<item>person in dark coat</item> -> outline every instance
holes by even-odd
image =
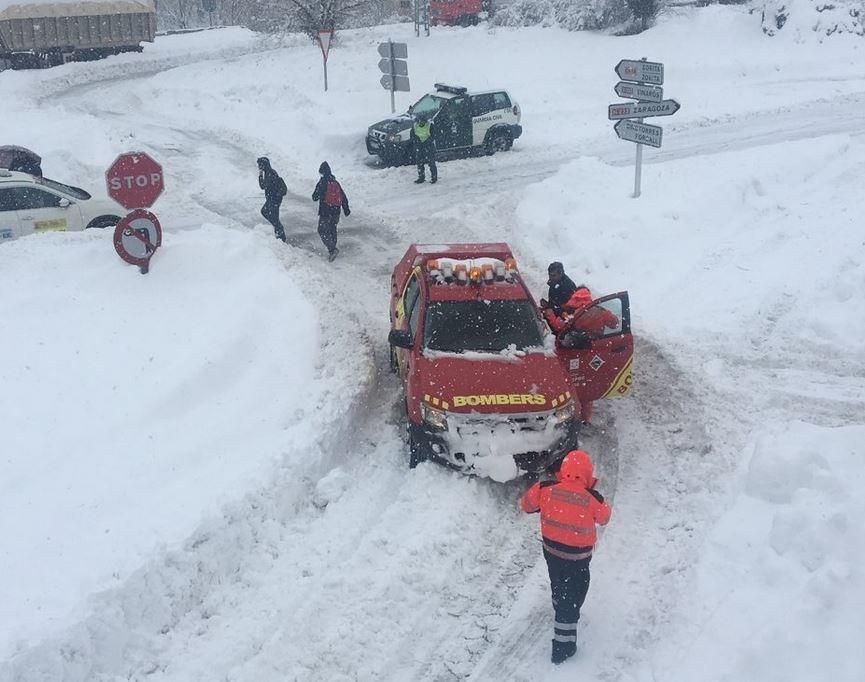
[[[319,217],[318,232],[323,243],[328,251],[328,259],[333,262],[339,251],[337,247],[337,228],[341,209],[347,217],[351,214],[347,197],[340,184],[332,173],[329,165],[326,161],[321,163],[319,170],[321,177],[316,186],[311,199],[319,202]]]
[[[284,181],[272,167],[267,157],[259,157],[257,161],[259,172],[259,185],[265,192],[265,203],[261,210],[261,215],[273,225],[275,237],[285,242],[286,238],[284,228],[280,220],[279,214],[281,203],[287,192],[287,188]]]
[[[430,183],[437,183],[436,148],[433,132],[433,124],[426,114],[420,113],[417,117],[411,131],[411,138],[414,144],[415,156],[418,174],[416,185],[425,182],[425,165],[429,165],[430,171]]]
[[[562,308],[576,291],[577,287],[573,281],[565,274],[562,262],[552,262],[548,268],[548,299],[540,299],[541,309],[550,310],[557,315],[562,315]]]

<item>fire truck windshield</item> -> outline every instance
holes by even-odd
[[[441,108],[447,100],[443,98],[428,94],[426,94],[411,107],[411,113],[415,116],[421,114],[425,114],[428,118],[432,118]]]
[[[424,347],[431,350],[450,352],[476,351],[487,352],[498,352],[514,345],[518,351],[543,346],[542,332],[534,307],[529,300],[515,300],[488,301],[480,300],[431,302],[427,310],[424,327]]]

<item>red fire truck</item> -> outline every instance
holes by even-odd
[[[543,321],[540,310],[518,270],[509,246],[502,243],[412,245],[394,269],[391,287],[389,346],[392,370],[402,378],[405,401],[405,431],[412,467],[427,459],[437,460],[462,471],[502,481],[513,479],[522,471],[536,472],[555,466],[570,449],[576,448],[580,422],[580,402],[627,394],[630,387],[633,348],[627,292],[612,294],[591,303],[615,315],[619,324],[592,338],[554,338]]]

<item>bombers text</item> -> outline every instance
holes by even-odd
[[[488,394],[482,395],[454,396],[452,401],[453,407],[478,406],[524,405],[536,405],[540,406],[546,404],[546,396],[539,394]]]

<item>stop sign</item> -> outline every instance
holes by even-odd
[[[105,173],[109,196],[125,208],[130,209],[150,207],[164,190],[162,169],[160,165],[144,152],[129,152],[119,156]]]

